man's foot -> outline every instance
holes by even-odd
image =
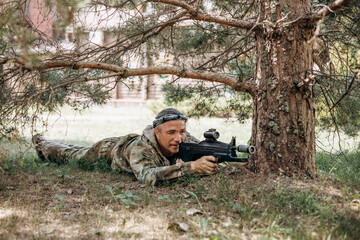
[[[34,144],[35,150],[36,150],[38,155],[41,160],[46,161],[46,159],[43,154],[42,151],[42,142],[46,140],[39,134],[37,134],[32,137],[32,143]]]

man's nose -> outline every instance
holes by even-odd
[[[183,141],[182,136],[180,133],[175,135],[175,139],[173,139],[177,142],[182,142]]]

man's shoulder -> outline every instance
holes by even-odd
[[[128,134],[122,137],[121,136],[120,142],[127,143],[125,142],[136,140],[136,139],[141,137],[141,135],[133,133],[129,134]]]
[[[116,148],[120,148],[122,149],[127,148],[130,144],[138,139],[141,135],[135,134],[128,134],[126,135],[125,135],[121,137],[120,137],[115,146]]]
[[[139,135],[137,139],[136,139],[134,143],[134,147],[148,149],[156,149],[156,145],[157,143],[150,140],[146,135],[142,134],[143,135]]]
[[[140,160],[143,162],[141,163],[147,162],[151,162],[156,164],[157,165],[162,166],[162,164],[157,164],[164,161],[165,160],[161,160],[164,158],[160,152],[160,151],[156,145],[155,147],[153,143],[143,135],[141,135],[137,138],[136,138],[132,144],[128,146],[127,151],[130,151],[130,154],[136,162]]]

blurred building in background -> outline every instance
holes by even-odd
[[[113,42],[116,38],[112,29],[117,27],[128,20],[129,16],[136,13],[130,12],[139,10],[130,10],[127,16],[122,15],[115,9],[110,9],[100,6],[95,9],[89,9],[74,13],[68,12],[66,16],[56,14],[56,6],[49,8],[45,7],[45,0],[28,0],[25,5],[25,12],[32,27],[40,34],[44,37],[53,40],[58,40],[60,46],[70,50],[76,48],[87,48],[93,44],[95,46],[105,46]],[[115,105],[141,105],[145,103],[149,100],[155,100],[161,98],[162,94],[161,89],[164,83],[175,80],[176,76],[164,74],[162,75],[155,75],[136,77],[129,77],[125,84],[121,83],[116,85],[111,102]],[[124,67],[133,68],[145,67],[149,66],[149,61],[146,56],[147,52],[147,46],[145,42],[142,46],[142,54],[128,57]],[[157,65],[166,65],[172,61],[162,53],[157,53],[159,57],[155,60]],[[191,84],[192,80],[186,79],[176,79],[179,84],[186,85]],[[142,14],[153,11],[150,3],[143,10]],[[68,19],[69,25],[64,28],[58,26],[60,22],[64,23],[64,19]],[[76,31],[76,29],[82,29],[81,34]],[[63,20],[59,21],[60,16]]]

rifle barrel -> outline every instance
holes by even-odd
[[[250,153],[251,154],[255,153],[256,149],[254,146],[248,145],[238,145],[237,147],[236,145],[236,150],[240,152]]]

